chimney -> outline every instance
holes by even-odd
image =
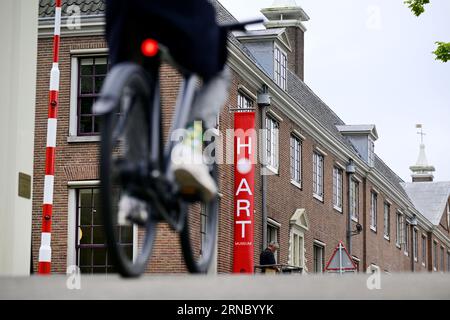
[[[416,127],[421,131],[417,133],[421,135],[421,141],[419,155],[415,165],[409,167],[412,172],[412,182],[432,182],[434,179],[433,173],[435,170],[434,166],[428,164],[427,158],[425,152],[425,145],[423,142],[423,136],[426,134],[422,132],[422,124],[417,124]]]
[[[301,7],[296,4],[295,0],[275,0],[272,6],[261,10],[261,13],[269,20],[265,22],[265,26],[267,29],[276,28],[286,28],[286,32],[293,51],[288,53],[288,69],[295,73],[300,79],[304,80],[304,34],[306,29],[302,22],[307,21],[310,19],[309,17]]]

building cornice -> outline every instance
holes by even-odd
[[[79,25],[78,29],[73,23],[76,22],[73,18],[63,17],[61,21],[61,37],[76,36],[104,36],[105,32],[105,22],[104,15],[96,15],[94,16],[80,16]],[[49,38],[53,37],[54,25],[54,18],[39,18],[38,31],[38,38]]]

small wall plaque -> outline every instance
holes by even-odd
[[[30,199],[31,197],[31,176],[21,172],[19,172],[18,194],[18,195],[23,198]]]

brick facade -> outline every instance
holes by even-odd
[[[277,100],[269,109],[283,120],[279,122],[279,174],[267,176],[267,212],[269,217],[279,223],[279,263],[288,264],[290,248],[290,218],[298,208],[305,209],[309,222],[309,230],[304,233],[305,268],[311,273],[314,269],[313,248],[315,241],[325,244],[324,261],[328,260],[339,241],[346,243],[348,204],[348,178],[342,157],[337,149],[327,148],[324,142],[314,137],[317,133],[303,127],[290,115],[285,113]],[[74,248],[75,243],[68,243],[69,214],[76,209],[69,208],[69,182],[92,181],[98,180],[99,142],[69,142],[71,83],[71,59],[79,50],[106,48],[106,44],[102,36],[68,36],[62,38],[60,52],[60,63],[61,77],[55,181],[53,225],[52,232],[52,273],[65,273],[68,261],[68,249]],[[432,249],[434,240],[438,242],[438,254],[443,243],[427,226],[418,225],[418,261],[412,261],[412,237],[409,241],[410,247],[406,256],[404,245],[396,246],[396,212],[405,210],[405,205],[389,197],[398,192],[369,179],[370,175],[358,171],[356,177],[359,182],[359,222],[364,230],[358,235],[352,237],[352,254],[359,262],[359,271],[363,271],[372,264],[379,266],[382,271],[392,272],[411,271],[414,264],[414,271],[432,271],[434,266]],[[33,230],[32,241],[34,268],[37,269],[37,257],[40,243],[41,211],[44,169],[47,114],[47,94],[52,55],[52,38],[40,37],[38,44],[38,59],[35,134],[35,154],[33,188]],[[222,163],[219,167],[219,182],[221,195],[219,215],[218,264],[218,273],[228,273],[232,271],[233,240],[233,165]],[[160,225],[153,254],[147,272],[186,272],[177,235],[165,225]],[[232,68],[232,81],[227,102],[220,117],[219,129],[222,133],[233,127],[233,115],[227,106],[236,107],[238,91],[243,87],[256,96],[258,87],[248,81],[249,75],[244,75],[240,69]],[[181,78],[175,70],[168,66],[163,66],[161,74],[164,130],[167,134]],[[255,263],[259,262],[259,253],[263,248],[262,193],[262,180],[258,164],[255,176],[255,224],[254,228],[255,250]],[[303,136],[301,165],[302,181],[301,188],[290,181],[290,137],[294,130]],[[288,28],[287,34],[298,52],[288,57],[288,67],[303,79],[303,48],[304,36],[302,31]],[[323,202],[313,197],[313,152],[319,149],[324,155],[324,191]],[[333,170],[335,166],[343,167],[343,209],[341,213],[333,207]],[[377,217],[378,227],[375,233],[370,227],[371,193],[377,189],[378,199]],[[384,201],[390,202],[390,239],[383,236]],[[446,214],[437,228],[447,237],[447,244],[450,240]],[[422,234],[427,236],[427,261],[423,267],[422,255]],[[256,107],[256,126],[261,127],[261,109]],[[192,228],[199,230],[199,221],[192,221]],[[356,222],[352,221],[352,229],[356,229]],[[445,269],[448,262],[447,255],[444,260]],[[224,151],[232,146],[225,143]],[[450,249],[446,245],[445,254]]]

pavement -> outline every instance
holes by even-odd
[[[145,276],[135,279],[124,279],[114,275],[108,276],[103,275],[93,276],[82,275],[78,278],[62,275],[19,277],[0,277],[0,299],[35,299],[40,300],[65,299],[101,300],[105,299],[172,300],[279,300],[341,299],[343,300],[354,299],[450,299],[450,274],[428,273],[416,274],[381,274],[375,275],[363,274],[293,275],[202,275],[153,275]]]

